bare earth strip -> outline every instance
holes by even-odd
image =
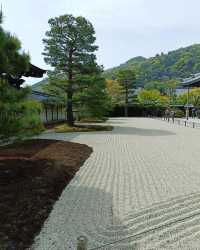
[[[45,224],[33,247],[38,250],[62,250],[75,249],[77,236],[86,235],[89,240],[89,249],[94,249],[104,244],[116,242],[98,249],[114,249],[118,250],[127,249],[200,249],[200,130],[170,124],[157,120],[141,118],[115,118],[108,121],[115,126],[114,131],[110,132],[67,134],[44,134],[42,138],[69,140],[75,142],[83,143],[93,147],[94,152],[64,191]]]

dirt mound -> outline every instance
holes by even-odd
[[[85,145],[75,143],[51,140],[33,140],[22,143],[11,145],[0,148],[0,230],[0,249],[18,249],[23,250],[32,244],[34,238],[41,228],[45,220],[52,209],[53,205],[60,195],[62,191],[70,181],[81,166],[91,153],[92,149]]]

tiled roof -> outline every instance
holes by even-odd
[[[182,86],[185,87],[200,87],[200,73],[195,74],[191,75],[191,77],[183,79],[181,83]]]
[[[33,98],[34,99],[43,102],[41,101],[46,101],[52,96],[46,93],[42,93],[38,91],[33,91],[32,89],[31,98]]]

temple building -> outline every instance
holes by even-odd
[[[191,75],[191,77],[183,79],[181,83],[181,85],[183,88],[187,88],[200,87],[200,73],[195,74]]]
[[[66,120],[66,108],[63,106],[55,104],[57,103],[54,96],[48,94],[41,91],[37,91],[33,89],[32,88],[32,92],[29,98],[37,101],[41,103],[42,105],[42,110],[40,114],[41,119],[44,124],[45,122],[45,124],[63,120]],[[26,81],[21,77],[27,77],[42,78],[46,72],[46,70],[44,70],[32,64],[29,64],[29,69],[27,72],[23,72],[16,77],[15,77],[8,75],[4,75],[4,78],[8,80],[9,84],[18,89],[20,89],[21,85]]]
[[[55,100],[54,102],[53,100],[55,97],[46,93],[38,91],[32,90],[32,95],[31,93],[30,99],[36,100],[42,104],[42,110],[40,114],[41,119],[44,124],[53,123],[58,121],[62,121],[66,120],[66,107],[62,105],[57,105]]]
[[[3,76],[9,83],[9,84],[18,89],[20,89],[21,85],[26,81],[21,77],[27,77],[42,78],[43,76],[46,72],[46,70],[41,69],[30,63],[28,71],[24,72],[22,72],[16,76],[14,76],[7,74],[3,74]]]
[[[189,98],[189,93],[190,89],[196,87],[200,87],[200,73],[196,73],[198,74],[193,74],[188,78],[183,79],[181,83],[182,88],[186,89],[187,93],[187,104],[185,105],[186,113],[186,117],[188,120],[190,113],[190,111],[194,106],[190,103]]]

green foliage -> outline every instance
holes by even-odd
[[[170,96],[170,95],[174,94],[174,93],[179,82],[176,80],[166,80],[161,82],[157,81],[149,82],[145,84],[144,88],[148,90],[157,90],[161,92],[162,94],[166,94]]]
[[[124,104],[124,91],[125,91],[123,86],[121,84],[120,85],[118,81],[114,80],[106,80],[106,86],[108,95],[110,96],[112,107],[119,106]]]
[[[53,96],[48,98],[48,102],[58,105],[65,105],[65,104],[67,101],[67,94],[66,90],[68,86],[68,80],[67,80],[65,75],[64,74],[60,75],[54,73],[56,72],[49,72],[48,75],[49,77],[43,85],[40,85],[40,88],[45,92]]]
[[[147,58],[141,57],[136,57],[134,58],[133,58],[129,60],[125,63],[120,65],[119,67],[115,67],[107,70],[103,72],[104,77],[107,77],[105,78],[115,80],[117,77],[117,75],[120,69],[133,69],[135,70],[138,66],[139,65],[147,60],[145,59]]]
[[[124,108],[125,116],[128,116],[128,105],[130,93],[130,91],[132,91],[135,85],[135,72],[133,70],[127,69],[122,69],[118,72],[117,77],[117,81],[123,86],[125,91],[124,92]]]
[[[62,124],[64,125],[60,125],[55,128],[55,132],[59,133],[63,133],[80,132],[87,132],[104,131],[110,131],[114,128],[112,126],[108,125],[105,126],[101,125],[84,125],[86,124],[82,125],[80,124],[76,126],[71,127],[66,124]]]
[[[163,107],[167,106],[169,103],[169,98],[166,96],[162,96],[158,90],[143,90],[139,93],[138,98],[138,102],[142,105],[146,106]]]
[[[80,118],[94,118],[103,119],[108,113],[111,109],[111,99],[108,94],[106,88],[106,83],[104,78],[99,75],[94,74],[93,76],[86,76],[79,79],[79,83],[81,86],[75,94],[74,101],[76,106],[79,111],[79,114]]]
[[[124,87],[128,86],[126,87],[129,89],[133,89],[135,85],[135,79],[136,81],[135,72],[133,70],[127,69],[123,69],[119,70],[119,71],[117,75],[117,81]]]
[[[175,117],[177,118],[181,118],[185,117],[185,114],[183,110],[179,109],[173,109],[173,110],[175,113]]]
[[[164,83],[168,80],[173,79],[178,79],[187,77],[191,74],[200,72],[200,44],[195,45],[173,51],[166,54],[162,53],[153,57],[148,59],[140,57],[134,58],[123,64],[118,67],[113,68],[108,70],[104,72],[104,76],[108,79],[116,79],[119,70],[124,69],[134,69],[136,76],[136,82],[137,86],[141,86],[144,87],[144,85],[150,82],[158,81]]]
[[[166,89],[165,84],[162,82],[152,81],[154,82],[149,82],[145,84],[144,89],[149,90],[157,90],[162,93],[165,93]]]
[[[11,139],[17,140],[26,138],[39,133],[43,129],[41,122],[39,114],[41,108],[40,104],[34,101],[27,100],[27,96],[30,92],[30,88],[25,88],[18,90],[11,86],[5,81],[1,79],[0,84],[0,141],[7,141]]]
[[[161,94],[169,96],[170,102],[172,104],[174,104],[176,101],[176,89],[178,85],[178,81],[176,80],[165,80],[167,81],[159,82],[156,81],[148,83],[144,86],[144,89],[149,90],[158,90]]]
[[[21,52],[21,44],[19,40],[8,32],[4,31],[2,27],[0,25],[0,76],[2,79],[3,75],[11,75],[16,78],[21,76],[23,72],[27,72],[29,65],[29,55],[23,52]]]
[[[21,51],[21,44],[19,40],[14,36],[7,32],[3,30],[2,26],[0,25],[0,141],[19,140],[27,137],[36,134],[41,131],[42,127],[39,114],[40,108],[38,104],[34,102],[27,100],[30,90],[27,88],[17,89],[12,86],[8,82],[9,77],[20,79],[23,73],[26,72],[29,66],[29,55]],[[0,14],[0,24],[1,24],[2,20],[2,11]]]
[[[199,88],[195,88],[189,91],[189,104],[193,104],[196,107],[200,108],[200,90]],[[177,103],[184,105],[186,105],[187,104],[188,94],[186,91],[185,93],[183,93],[177,97]]]
[[[95,33],[94,29],[92,25],[88,20],[83,17],[75,17],[71,15],[63,15],[49,20],[50,30],[45,33],[47,38],[43,40],[45,47],[43,55],[45,56],[45,62],[53,67],[55,67],[58,72],[66,73],[67,72],[72,71],[73,75],[78,73],[82,73],[87,71],[87,73],[96,68],[94,51],[97,50],[97,46],[94,45],[96,38],[94,35]],[[73,63],[71,62],[73,57]]]
[[[89,75],[82,75],[77,78],[77,84],[72,85],[74,89],[73,102],[74,110],[78,110],[79,118],[102,119],[106,116],[112,107],[111,103],[111,99],[107,91],[105,79],[99,74],[94,73]],[[54,103],[59,105],[60,104],[64,105],[67,100],[67,93],[65,90],[67,87],[67,81],[64,75],[56,75],[52,73],[48,75],[50,76],[49,81],[44,83],[43,90],[48,93],[54,95],[49,98],[49,102]]]
[[[99,74],[101,70],[98,66],[96,62],[96,57],[94,53],[98,47],[94,44],[96,39],[94,29],[92,25],[88,20],[83,17],[75,17],[71,15],[63,15],[49,20],[50,30],[46,32],[46,37],[43,41],[45,45],[44,53],[45,59],[44,57],[46,63],[51,65],[55,70],[53,75],[62,78],[57,84],[61,86],[55,86],[54,90],[59,91],[63,87],[62,91],[65,92],[67,103],[67,119],[69,125],[73,125],[73,115],[72,111],[73,101],[73,96],[76,91],[79,84],[79,79],[85,76],[87,76],[95,73]],[[55,80],[54,83],[56,85]]]

